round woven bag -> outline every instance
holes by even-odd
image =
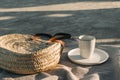
[[[2,68],[10,71],[15,73],[24,74],[31,74],[43,71],[46,71],[54,68],[58,63],[60,59],[60,57],[63,47],[60,43],[56,42],[49,42],[45,40],[39,39],[35,40],[31,40],[32,35],[20,34],[7,34],[9,35],[0,36],[0,68]]]

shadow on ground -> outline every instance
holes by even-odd
[[[115,44],[119,44],[120,42],[119,37],[120,39],[120,37],[119,33],[120,29],[119,25],[120,27],[119,20],[120,22],[120,17],[119,12],[120,14],[120,9],[116,8],[112,9],[107,9],[89,10],[85,10],[67,11],[45,11],[23,12],[1,12],[0,15],[0,35],[2,35],[12,33],[22,33],[33,34],[41,32],[50,33],[55,34],[53,33],[62,32],[66,32],[76,36],[83,34],[93,35],[96,36],[97,39],[113,39],[111,43],[111,41],[102,43],[113,44],[115,41]],[[114,39],[118,39],[117,41],[115,40]]]

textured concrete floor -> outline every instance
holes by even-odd
[[[82,34],[86,34],[93,35],[97,38],[98,41],[97,42],[101,44],[101,43],[107,45],[114,45],[118,47],[119,47],[120,43],[120,37],[119,33],[120,29],[120,1],[114,0],[68,0],[50,0],[52,1],[44,0],[39,1],[37,0],[25,0],[27,1],[19,0],[1,0],[0,3],[0,35],[2,35],[12,33],[19,33],[34,34],[40,32],[52,33],[53,34],[59,32],[67,32],[73,35],[78,36]]]

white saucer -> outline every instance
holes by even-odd
[[[109,56],[108,53],[103,50],[96,48],[95,49],[94,56],[93,54],[90,58],[86,59],[81,57],[80,55],[80,51],[79,50],[81,49],[78,48],[77,48],[70,50],[68,53],[68,58],[73,62],[84,65],[91,65],[100,64],[108,60]]]

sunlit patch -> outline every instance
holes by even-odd
[[[96,43],[104,44],[104,46],[109,46],[107,45],[115,47],[120,47],[120,39],[118,38],[110,38],[106,39],[97,39]]]
[[[2,16],[1,15],[0,20],[5,20],[14,19],[16,17],[11,16],[13,17],[9,16]]]
[[[71,14],[50,14],[48,15],[44,16],[46,17],[68,17],[73,15]]]
[[[99,39],[98,38],[97,43],[103,43],[116,42],[120,42],[120,39],[114,38],[110,39]]]
[[[83,10],[87,10],[102,9],[107,9],[116,8],[120,8],[120,1],[108,1],[104,2],[106,1],[101,2],[97,1],[99,2],[81,2],[69,3],[59,4],[45,5],[39,6],[29,7],[15,8],[0,8],[0,12],[21,12],[28,11],[26,12],[40,11],[70,11]]]
[[[0,30],[12,30],[9,28],[0,28]]]

